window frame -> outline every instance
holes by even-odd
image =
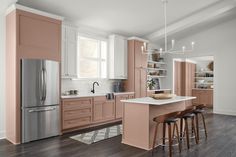
[[[83,34],[78,33],[77,36],[77,50],[78,62],[82,61],[80,60],[91,61],[95,61],[97,62],[98,70],[98,76],[96,77],[81,77],[80,74],[80,64],[77,65],[78,71],[78,78],[79,80],[83,80],[90,79],[90,80],[94,79],[107,80],[109,75],[108,72],[108,58],[109,42],[107,38],[103,38],[96,36],[91,35]],[[97,41],[98,43],[98,57],[94,58],[90,57],[81,57],[79,49],[80,49],[80,40],[81,36],[83,38],[87,38],[91,40]],[[102,42],[106,42],[106,49],[107,49],[106,53],[106,57],[107,58],[103,59],[101,54],[102,46]],[[104,77],[102,77],[102,62],[105,62],[106,66],[106,76]]]

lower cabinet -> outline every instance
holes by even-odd
[[[192,95],[196,97],[197,98],[193,100],[193,103],[196,104],[203,104],[208,106],[206,107],[212,107],[213,105],[213,90],[196,89],[195,89],[193,89],[192,94]]]
[[[81,99],[65,100],[63,100],[62,107],[62,129],[64,130],[78,127],[88,125],[92,123],[92,98],[85,98]]]
[[[93,121],[96,122],[101,122],[110,120],[114,120],[115,118],[115,101],[113,100],[107,100],[105,96],[103,97],[94,97],[93,110],[94,108],[93,115]]]
[[[122,117],[123,104],[121,100],[134,98],[134,95],[123,94],[125,95],[120,95],[115,97],[115,100],[107,100],[105,96],[91,97],[84,98],[68,99],[63,99],[62,102],[62,132],[68,132],[71,130],[76,130],[82,128],[88,127],[94,125],[99,125],[99,123],[102,123],[111,121],[120,120]]]
[[[123,105],[125,104],[120,101],[122,100],[133,99],[134,97],[134,95],[130,95],[126,94],[128,95],[117,95],[115,98],[116,103],[115,101],[116,107],[116,116],[117,120],[118,118],[122,118],[123,112]]]

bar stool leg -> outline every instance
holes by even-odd
[[[198,140],[195,127],[194,120],[194,116],[192,119],[192,128],[194,133],[196,144],[198,144]]]
[[[172,140],[171,129],[171,125],[172,124],[168,123],[168,131],[169,145],[169,157],[172,157]]]
[[[201,114],[204,126],[205,134],[206,139],[207,137],[207,131],[205,122],[205,118],[202,112]]]
[[[175,135],[176,126],[174,124],[172,134],[172,139],[174,139]]]
[[[163,150],[164,148],[165,142],[166,128],[166,123],[163,123],[163,140],[162,138],[163,142],[162,140],[163,146]]]
[[[196,122],[197,136],[198,142],[200,138],[199,137],[199,125],[198,114],[195,114],[196,118],[195,120]]]
[[[182,142],[183,134],[183,118],[181,118],[180,121],[180,136]]]
[[[180,139],[178,126],[176,122],[175,121],[174,125],[176,128],[177,139],[179,144],[178,147],[179,145],[179,151],[181,154],[181,146]]]
[[[156,124],[154,136],[152,150],[152,154],[153,156],[155,146],[156,144],[157,132],[159,124]]]
[[[183,119],[185,120],[185,133],[187,140],[187,148],[189,149],[190,148],[189,139],[189,134],[188,123],[187,118]]]

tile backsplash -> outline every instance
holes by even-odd
[[[90,93],[91,91],[93,82],[97,81],[99,84],[99,86],[95,85],[95,91],[98,93],[105,93],[112,92],[112,86],[113,82],[115,82],[118,80],[112,80],[100,79],[94,80],[96,79],[86,80],[76,80],[66,79],[62,79],[61,92],[64,93],[65,91],[74,90],[79,90],[79,93]]]

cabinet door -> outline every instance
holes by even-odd
[[[102,109],[103,115],[103,119],[106,120],[110,120],[115,119],[115,102],[113,101],[105,101],[107,102],[103,103],[103,111]]]
[[[193,90],[192,92],[192,96],[196,97],[197,98],[192,100],[194,101],[191,101],[195,104],[200,104],[200,92],[196,90]]]
[[[78,63],[77,44],[77,29],[69,26],[65,26],[64,24],[62,31],[62,38],[63,36],[62,43],[62,76],[68,78],[77,78],[78,74]]]
[[[17,42],[20,54],[23,57],[39,58],[44,59],[58,60],[59,62],[61,59],[61,21],[56,20],[42,16],[27,12],[19,10],[17,10],[18,24],[19,27],[18,32],[19,36]]]
[[[110,65],[109,72],[109,77],[112,79],[127,79],[127,44],[127,40],[123,37],[115,35],[111,35],[109,38],[110,53],[109,58]]]
[[[123,112],[123,107],[124,103],[121,102],[121,100],[125,100],[129,98],[129,96],[127,95],[124,95],[120,96],[116,96],[116,101],[115,99],[116,103],[115,101],[116,105],[115,103],[116,109],[116,118],[122,118]]]
[[[103,103],[105,102],[94,102],[93,115],[93,120],[96,121],[102,121],[103,119]]]

